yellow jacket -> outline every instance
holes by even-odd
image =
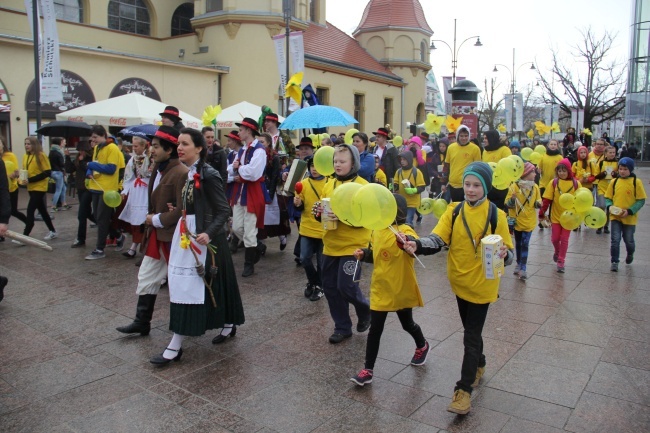
[[[386,187],[388,187],[387,179],[386,175],[383,170],[380,167],[375,173],[375,182],[380,184]]]
[[[510,187],[506,199],[506,204],[511,198],[515,198],[515,207],[508,210],[508,215],[515,218],[515,225],[514,229],[521,232],[529,232],[534,230],[538,222],[536,209],[535,207],[538,202],[541,207],[541,199],[540,190],[537,185],[533,185],[532,189],[524,193],[521,189],[518,183],[513,183]]]
[[[88,189],[92,191],[118,191],[120,188],[120,184],[119,173],[120,169],[125,167],[124,156],[115,143],[110,143],[100,149],[97,146],[93,151],[93,162],[97,162],[101,164],[112,164],[116,166],[116,171],[112,174],[104,174],[97,172],[93,172],[93,177],[88,184]]]
[[[13,162],[15,169],[19,169],[18,161],[16,156],[12,152],[6,151],[2,155],[2,159],[5,163],[8,162]],[[12,173],[7,169],[8,182],[9,192],[12,192],[18,189],[18,179],[13,179],[9,177]]]
[[[611,200],[614,206],[628,210],[638,200],[645,200],[647,197],[641,180],[632,176],[625,178],[619,178],[609,183],[605,196],[605,198]],[[636,225],[638,217],[637,213],[622,218],[617,215],[610,214],[610,220],[617,220],[626,225]]]
[[[592,189],[593,183],[585,181],[585,177],[595,176],[597,173],[597,169],[594,163],[588,158],[586,162],[586,167],[583,167],[582,161],[573,162],[572,169],[575,178],[580,181],[583,187],[590,189]]]
[[[422,172],[414,166],[408,170],[401,168],[396,171],[393,181],[395,185],[399,185],[398,193],[406,199],[407,207],[416,208],[420,206],[421,198],[421,193],[411,194],[407,194],[405,191],[405,187],[402,183],[403,180],[409,180],[411,187],[418,187],[425,186],[425,181]]]
[[[556,174],[555,170],[558,164],[564,157],[560,154],[556,155],[552,155],[544,154],[539,164],[539,168],[541,172],[541,176],[539,185],[543,188],[552,180],[555,178]]]
[[[614,161],[603,160],[596,164],[596,174],[605,173],[611,173],[618,170],[618,162],[614,160]],[[610,174],[608,174],[606,177],[598,180],[598,195],[604,195],[607,191],[608,186],[614,177]]]
[[[491,162],[498,163],[501,159],[512,155],[511,150],[507,146],[503,146],[493,151],[484,150],[482,154],[482,161],[488,163],[486,162]]]
[[[41,152],[37,160],[40,161],[40,168],[35,155],[29,154],[25,154],[23,157],[23,169],[28,171],[28,177],[30,178],[38,175],[46,171],[51,171],[51,166],[48,157]],[[43,179],[35,182],[28,182],[27,187],[28,191],[47,192],[48,188],[49,176]]]
[[[323,189],[328,179],[324,178],[319,180],[310,178],[306,178],[302,182],[303,187],[302,192],[298,195],[304,206],[299,232],[301,236],[313,238],[322,239],[324,233],[323,224],[315,219],[315,218],[311,211],[314,204],[320,200]]]
[[[564,193],[576,194],[576,190],[581,187],[580,181],[575,180],[576,184],[575,187],[572,179],[565,179],[567,180],[558,179],[558,182],[554,189],[554,179],[549,181],[544,192],[543,197],[544,198],[552,201],[550,217],[551,222],[554,223],[559,224],[562,213],[566,210],[560,205],[559,200],[560,196]]]
[[[481,151],[477,145],[471,142],[464,146],[459,145],[457,142],[453,142],[447,149],[445,162],[449,164],[449,185],[455,188],[461,188],[463,184],[462,178],[465,167],[472,162],[482,160]]]

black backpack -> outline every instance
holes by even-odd
[[[495,234],[497,226],[498,220],[498,210],[497,205],[490,201],[490,206],[489,210],[488,215],[489,224],[491,228],[491,234]],[[451,229],[453,235],[453,229],[455,221],[459,214],[462,206],[465,202],[460,202],[454,209],[452,214]],[[450,246],[451,242],[451,235],[450,237],[450,242],[448,246]]]

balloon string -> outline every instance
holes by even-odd
[[[410,255],[417,260],[424,269],[426,269],[425,265],[423,263],[415,253],[411,254]],[[399,232],[394,228],[392,226],[388,226],[388,227],[394,234],[398,236],[399,234]]]

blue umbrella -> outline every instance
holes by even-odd
[[[280,126],[280,129],[287,129],[292,130],[314,128],[323,128],[333,126],[345,126],[359,122],[356,119],[343,110],[337,107],[321,105],[316,105],[301,109],[289,115]]]
[[[158,129],[159,125],[147,124],[137,125],[130,126],[121,130],[119,134],[124,136],[131,137],[135,136],[147,139],[149,138],[146,136],[154,135]]]

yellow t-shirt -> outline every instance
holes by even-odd
[[[39,168],[35,155],[25,154],[23,157],[23,169],[28,170],[28,177],[33,177],[46,171],[51,170],[49,159],[45,154],[41,153],[38,158],[40,162],[41,167]],[[27,190],[32,191],[47,192],[48,188],[49,177],[36,182],[29,182],[27,185]]]
[[[8,162],[13,162],[15,169],[20,169],[17,158],[12,152],[6,151],[2,154],[2,159],[5,163]],[[8,184],[9,191],[10,193],[18,189],[18,179],[13,179],[9,177],[14,172],[9,172],[9,169],[5,169],[7,170]]]
[[[605,198],[612,200],[614,206],[624,209],[629,209],[637,200],[646,199],[647,197],[641,180],[637,178],[629,177],[625,178],[619,178],[609,183],[605,196]],[[610,219],[619,221],[626,225],[636,225],[638,217],[637,214],[627,216],[623,218],[616,215],[610,214]],[[635,194],[635,187],[634,182],[636,182],[636,197]]]
[[[411,187],[416,187],[425,186],[424,176],[421,171],[414,166],[412,169],[408,170],[398,169],[395,174],[393,182],[399,186],[398,193],[404,197],[405,197],[407,203],[407,207],[416,208],[420,206],[421,195],[420,193],[412,194],[407,194],[405,191],[405,185],[401,183],[404,180],[409,180]]]
[[[421,307],[424,305],[419,288],[414,267],[414,258],[398,247],[395,235],[389,228],[379,230],[372,231],[371,245],[374,267],[370,287],[370,309],[376,311],[395,311],[407,308]],[[418,238],[417,233],[409,226],[405,224],[398,226],[392,226],[402,233]]]
[[[522,232],[529,232],[534,230],[537,224],[537,214],[535,204],[539,202],[541,205],[541,197],[539,187],[535,184],[531,189],[524,193],[517,183],[513,183],[509,189],[506,199],[507,203],[513,196],[515,199],[515,208],[508,209],[508,215],[515,218],[515,230]]]
[[[110,143],[98,150],[97,146],[93,151],[93,162],[97,162],[101,164],[113,164],[117,167],[113,174],[104,174],[96,172],[93,172],[93,177],[88,184],[88,189],[92,191],[119,191],[119,170],[125,166],[124,161],[124,156],[115,143]]]
[[[313,238],[322,239],[324,231],[322,222],[317,221],[311,211],[314,204],[319,201],[324,187],[327,181],[325,178],[319,180],[315,179],[307,178],[302,181],[303,188],[299,196],[304,205],[300,226],[299,233],[302,236]]]
[[[618,161],[611,161],[603,160],[597,164],[596,167],[597,174],[604,172],[613,172],[618,170]],[[603,179],[599,179],[598,186],[598,195],[605,195],[608,187],[613,178],[610,174]]]
[[[574,186],[573,180],[569,179],[565,180],[559,179],[556,187],[554,189],[553,185],[554,179],[548,182],[542,198],[552,200],[550,219],[552,223],[560,224],[560,218],[562,214],[566,209],[561,206],[559,202],[560,196],[564,193],[568,193],[575,195],[577,189],[581,186],[580,182],[576,180],[576,185]]]
[[[375,173],[375,182],[380,184],[386,187],[388,187],[387,179],[386,175],[383,170],[380,167]]]
[[[337,228],[333,230],[325,230],[323,236],[323,242],[324,246],[323,253],[325,255],[336,257],[353,255],[356,249],[367,248],[370,242],[371,230],[361,227],[352,227],[338,220]],[[344,183],[353,182],[364,185],[369,182],[358,176],[351,180],[342,182],[334,178],[328,180],[323,189],[321,197],[326,198],[331,197],[334,189]]]
[[[541,176],[539,185],[545,187],[549,182],[555,178],[556,174],[555,170],[558,164],[564,157],[560,154],[556,155],[552,155],[544,154],[539,164],[539,168],[541,172]]]
[[[495,150],[490,151],[484,150],[482,154],[482,161],[488,163],[486,162],[491,162],[498,163],[501,159],[512,155],[511,150],[507,146],[503,146]]]
[[[445,162],[449,164],[449,185],[455,188],[461,188],[463,184],[462,176],[466,166],[475,161],[481,161],[481,150],[477,145],[471,142],[464,146],[459,145],[457,142],[453,142],[447,149]]]
[[[572,169],[575,178],[581,182],[582,186],[591,190],[594,183],[586,182],[584,180],[584,176],[588,177],[597,174],[597,169],[593,163],[588,159],[587,160],[586,167],[583,167],[582,161],[573,162]]]
[[[491,303],[497,301],[500,278],[489,280],[485,278],[482,261],[480,238],[488,219],[489,200],[474,208],[463,201],[463,211],[473,239],[470,240],[460,212],[455,221],[452,234],[452,215],[456,204],[448,208],[432,231],[450,246],[447,261],[447,273],[453,293],[460,298],[473,303],[480,304]],[[495,234],[500,235],[505,245],[510,249],[514,248],[512,242],[505,212],[498,210],[498,220]],[[486,236],[492,233],[491,229],[488,225]]]
[[[605,152],[603,152],[600,156],[596,155],[592,150],[588,155],[587,159],[595,168],[601,160],[604,160],[605,156]],[[592,185],[596,185],[600,182],[599,181],[598,179],[594,181]],[[597,174],[596,172],[593,173]]]

